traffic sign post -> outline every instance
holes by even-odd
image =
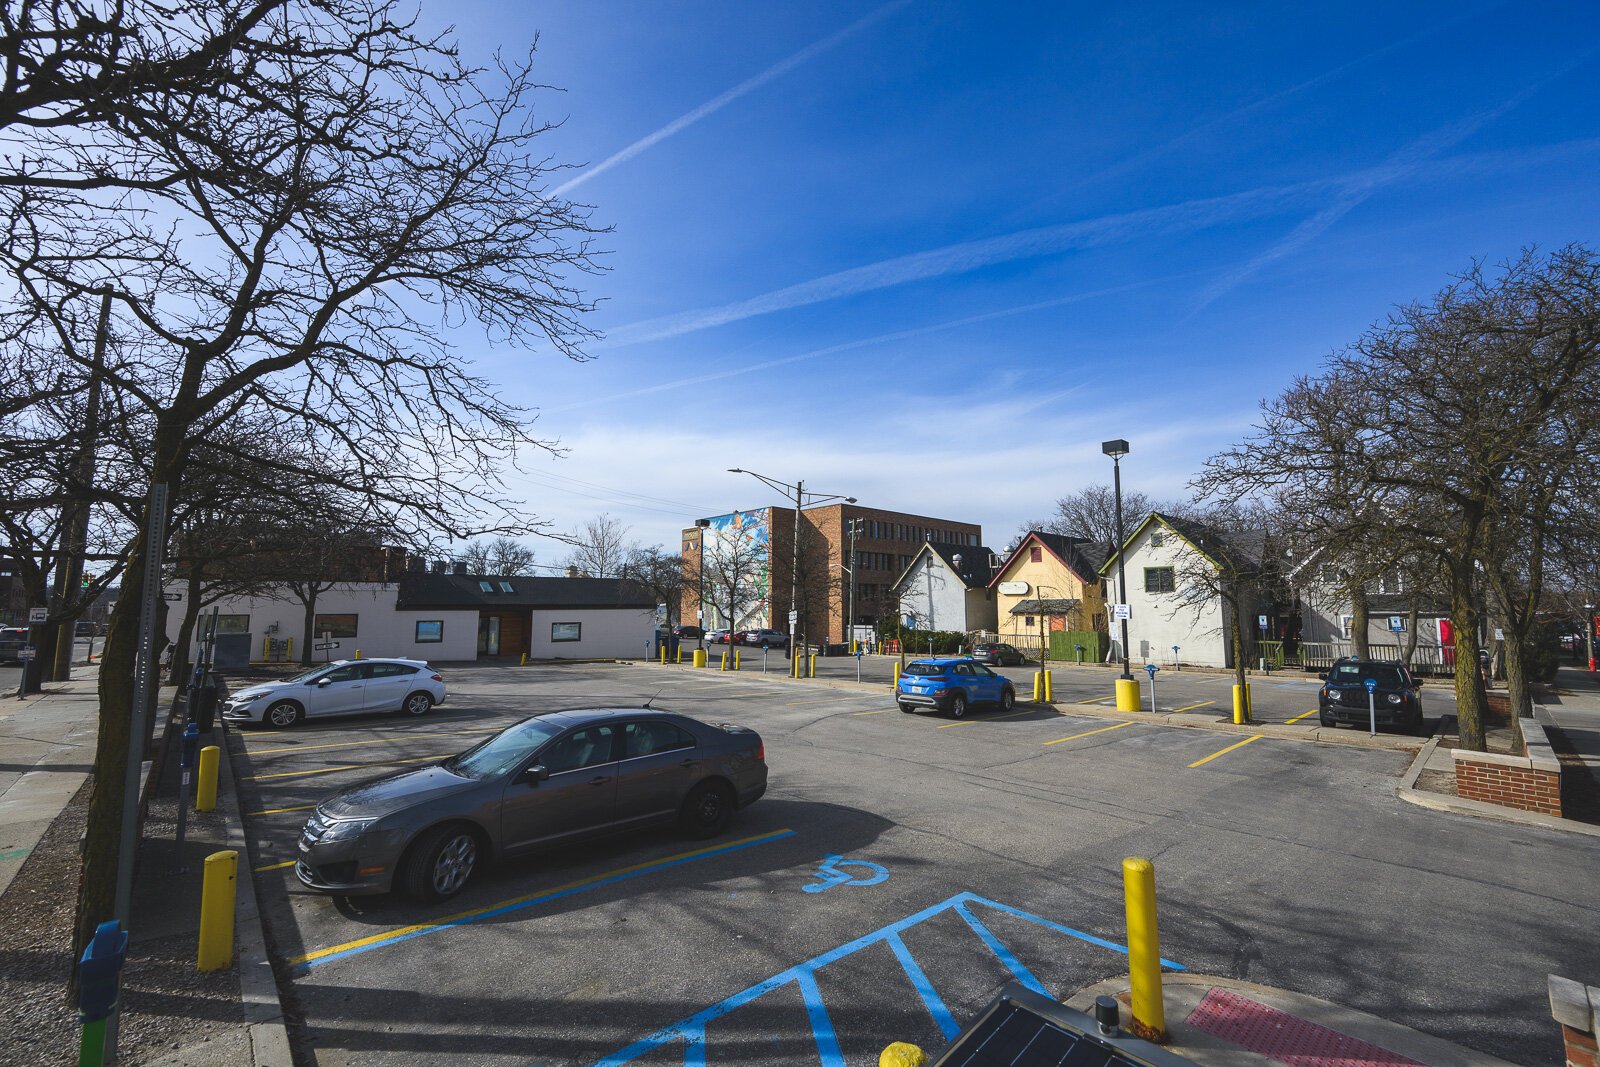
[[[30,626],[42,624],[48,621],[48,608],[40,606],[30,607],[29,618],[29,622]]]
[[[1375,706],[1375,693],[1378,681],[1374,678],[1366,678],[1364,683],[1369,699],[1369,728],[1371,737],[1376,737]]]
[[[1405,619],[1401,616],[1389,616],[1389,631],[1396,633],[1400,633],[1405,631]]]

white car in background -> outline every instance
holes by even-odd
[[[281,728],[291,727],[309,718],[370,712],[402,712],[419,717],[446,700],[444,679],[424,661],[403,659],[375,659],[334,662],[320,665],[288,679],[250,686],[230,695],[221,716],[230,723],[259,723]]]

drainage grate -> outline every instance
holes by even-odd
[[[1185,1021],[1187,1025],[1292,1067],[1426,1067],[1420,1063],[1383,1048],[1259,1003],[1229,991],[1213,987]]]

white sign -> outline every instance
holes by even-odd
[[[37,652],[34,647],[25,645],[18,648],[16,654],[19,661],[24,662],[30,661],[36,658]]]
[[[325,642],[314,644],[313,649],[319,651],[325,651],[339,648],[341,643],[334,641],[325,641]]]
[[[30,624],[36,624],[45,623],[48,618],[48,607],[31,607],[29,614],[29,620]]]
[[[795,627],[798,623],[799,617],[798,611],[791,610],[788,614],[788,621],[791,628]]]
[[[1114,621],[1126,621],[1130,619],[1131,614],[1129,605],[1124,603],[1113,604],[1113,617]]]
[[[1028,594],[1030,587],[1028,582],[1024,581],[1008,581],[999,584],[998,588],[999,592],[1005,595],[1011,595],[1022,596]]]
[[[1268,629],[1268,616],[1264,615],[1258,615],[1258,628],[1264,631]]]
[[[1403,617],[1399,616],[1389,616],[1389,631],[1398,633],[1405,631],[1405,621]]]
[[[1494,634],[1494,639],[1497,641],[1502,641],[1506,638],[1504,638],[1503,628],[1496,628]]]

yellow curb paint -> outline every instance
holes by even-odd
[[[707,853],[723,851],[731,848],[792,834],[792,830],[787,828],[609,871],[559,886],[455,914],[432,922],[410,925],[290,958],[286,962],[292,967],[328,956],[443,926],[460,923],[491,911],[515,906],[524,902],[571,890],[633,872],[695,857]]]
[[[283,862],[265,865],[253,868],[254,873],[260,873],[273,871],[294,866],[297,861],[293,860]]]
[[[281,813],[286,813],[310,810],[316,808],[315,804],[305,805],[264,810],[244,813],[248,817],[256,817]]]
[[[431,756],[400,760],[375,761],[370,763],[357,764],[290,772],[281,772],[272,774],[249,776],[240,780],[253,781],[309,776],[374,767],[393,766],[414,763],[429,762],[445,758],[447,756],[435,755]]]
[[[1073,740],[1130,726],[1135,724],[1130,721],[1116,724],[1092,730],[1044,743],[1046,746],[1058,744]]]
[[[1217,758],[1244,746],[1264,736],[1257,734],[1224,748],[1188,765],[1189,769],[1196,768]]]
[[[1293,718],[1287,720],[1286,724],[1293,724],[1318,713],[1318,709],[1313,709],[1309,711]]]
[[[1176,714],[1215,704],[1215,700],[1208,700],[1180,708],[1171,710],[1170,714]]]

